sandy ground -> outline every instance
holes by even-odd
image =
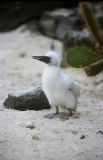
[[[62,49],[62,45],[61,42],[42,36],[37,32],[32,34],[27,30],[23,31],[24,25],[16,30],[6,33],[0,34],[0,160],[40,160],[102,160],[103,158],[103,100],[102,102],[103,94],[103,81],[101,84],[100,82],[102,78],[102,73],[97,76],[92,78],[88,78],[82,70],[78,70],[69,68],[65,70],[80,83],[81,87],[81,95],[79,99],[78,108],[78,112],[80,112],[79,118],[71,118],[65,121],[59,119],[59,118],[51,120],[44,118],[45,114],[53,112],[52,108],[49,110],[37,111],[20,111],[9,109],[5,109],[3,105],[3,101],[7,96],[9,92],[13,90],[26,89],[33,86],[41,86],[41,75],[44,65],[43,63],[39,63],[38,61],[34,61],[31,57],[33,55],[43,55],[46,51],[50,50],[51,43],[54,42],[55,50],[61,53]],[[26,127],[30,124],[34,125],[33,129]]]

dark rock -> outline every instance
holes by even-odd
[[[35,110],[50,109],[50,106],[48,101],[44,93],[40,87],[36,87],[34,88],[30,88],[32,89],[22,91],[14,92],[10,93],[4,102],[4,104],[6,108],[10,108],[18,110]]]
[[[97,133],[97,134],[101,134],[103,137],[103,131],[99,130]]]
[[[80,139],[85,139],[87,137],[85,135],[81,135]]]
[[[58,1],[60,2],[56,1],[55,2],[49,1],[44,1],[46,2],[40,1],[42,2],[36,1],[29,1],[31,2],[27,1],[28,2],[22,1],[8,1],[4,2],[1,2],[0,5],[0,32],[4,32],[10,30],[27,21],[39,16],[45,11],[53,9],[56,7],[58,7],[62,6],[64,2],[62,1]]]

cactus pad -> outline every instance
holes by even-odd
[[[94,51],[93,51],[90,49],[86,47],[76,47],[78,46],[71,48],[66,51],[66,56],[67,62],[70,66],[78,68],[82,68],[87,66],[98,61],[99,60],[103,58],[103,55]]]

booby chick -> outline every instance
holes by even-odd
[[[80,87],[78,83],[76,82],[71,78],[70,78],[68,74],[64,73],[60,67],[60,58],[58,54],[54,51],[48,51],[45,56],[33,56],[32,58],[39,60],[46,63],[47,64],[44,69],[42,76],[42,86],[43,90],[45,93],[51,106],[56,108],[56,113],[54,113],[44,116],[51,119],[56,116],[59,115],[59,111],[58,107],[64,108],[63,109],[68,111],[68,115],[71,116],[72,116],[72,111],[77,109],[77,99],[80,95]]]

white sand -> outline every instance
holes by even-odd
[[[103,83],[96,85],[94,84],[100,81],[102,77],[102,73],[97,76],[92,78],[88,78],[83,71],[75,69],[66,68],[66,71],[78,81],[80,82],[81,86],[81,95],[79,100],[78,109],[80,113],[80,117],[76,119],[77,118],[71,118],[65,121],[58,119],[49,120],[43,117],[45,114],[53,112],[53,110],[33,111],[18,111],[9,109],[5,109],[2,103],[7,96],[9,91],[22,89],[26,89],[32,86],[36,86],[41,85],[41,75],[44,65],[44,64],[34,60],[30,57],[33,55],[41,55],[50,49],[51,44],[53,40],[49,38],[42,36],[38,33],[32,34],[29,31],[21,32],[24,26],[22,26],[16,30],[6,33],[0,34],[0,160],[103,160],[103,135],[99,131],[103,131],[103,100],[102,102],[103,95]],[[54,40],[55,49],[61,53],[62,49],[62,44],[58,41]],[[36,128],[32,129],[25,127],[29,124],[33,124]],[[20,58],[20,54],[27,54],[24,58]],[[83,135],[86,137],[83,139],[79,139]]]

